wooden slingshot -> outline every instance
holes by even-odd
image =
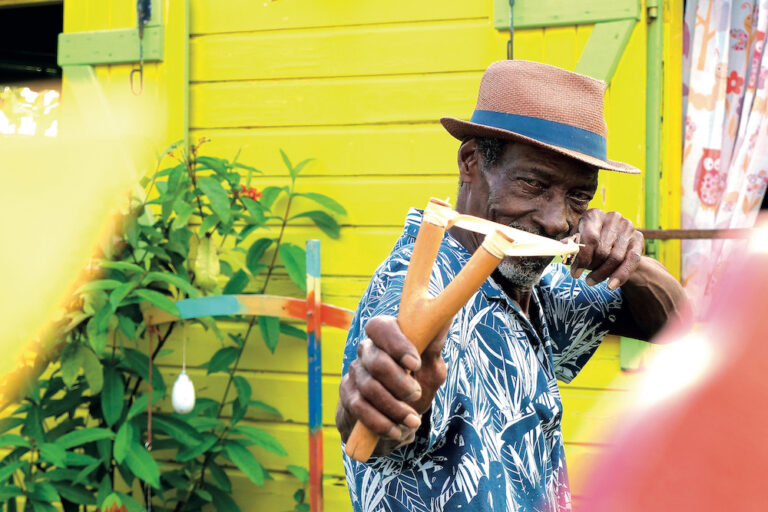
[[[569,256],[577,253],[580,247],[572,240],[560,242],[483,219],[455,212],[447,202],[432,198],[425,209],[421,226],[416,239],[403,288],[398,316],[399,327],[421,354],[432,339],[451,322],[454,316],[476,292],[505,256]],[[455,278],[436,298],[428,295],[428,286],[433,267],[445,230],[452,225],[487,235],[481,246]],[[378,442],[378,436],[357,421],[345,447],[345,454],[358,461],[363,462],[369,459]]]

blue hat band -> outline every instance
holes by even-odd
[[[475,110],[470,120],[471,122],[509,131],[531,138],[543,143],[568,149],[588,155],[604,161],[607,159],[607,146],[605,138],[591,131],[563,123],[534,117],[484,110]]]

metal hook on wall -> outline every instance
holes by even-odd
[[[143,91],[143,42],[144,28],[151,18],[151,0],[137,0],[136,6],[137,18],[137,23],[139,38],[139,64],[130,71],[129,78],[131,90],[133,94],[139,96]],[[138,76],[138,89],[136,82]]]

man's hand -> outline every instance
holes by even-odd
[[[592,270],[586,279],[586,283],[591,286],[608,279],[608,287],[613,290],[623,285],[641,262],[644,245],[644,237],[630,221],[616,212],[606,212],[596,209],[590,209],[583,216],[578,224],[579,243],[585,245],[580,250],[571,266],[571,274],[577,278],[587,269]]]
[[[342,441],[346,442],[356,421],[360,421],[381,438],[373,455],[384,455],[397,448],[413,441],[423,415],[430,407],[438,388],[446,379],[446,368],[441,354],[446,332],[439,334],[430,344],[421,356],[401,331],[396,319],[390,315],[371,318],[365,328],[367,337],[360,342],[357,352],[358,358],[351,363],[348,373],[342,379],[340,387],[340,398],[337,409],[336,422]]]

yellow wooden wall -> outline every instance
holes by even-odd
[[[354,1],[342,0],[307,1],[190,0],[190,107],[191,141],[203,136],[212,138],[204,152],[230,158],[241,149],[240,161],[265,171],[255,182],[256,187],[285,183],[287,174],[279,154],[281,147],[295,161],[313,157],[299,181],[299,191],[317,191],[333,196],[347,208],[340,240],[330,240],[306,225],[290,226],[286,240],[302,244],[308,236],[322,239],[323,299],[354,310],[373,270],[388,253],[399,233],[408,207],[424,205],[430,196],[455,199],[457,142],[444,131],[437,120],[444,114],[467,118],[473,110],[482,70],[491,62],[505,58],[508,33],[493,29],[493,0]],[[274,434],[291,453],[283,458],[255,450],[275,478],[259,488],[237,475],[234,496],[246,510],[285,510],[292,507],[291,495],[298,485],[284,470],[287,463],[307,466],[306,354],[303,342],[284,337],[273,356],[257,338],[250,342],[241,365],[254,390],[254,397],[281,409],[282,418],[254,414],[248,420]],[[614,419],[609,410],[594,408],[598,402],[621,403],[635,376],[619,372],[619,341],[609,336],[586,369],[571,385],[562,387],[565,409],[563,428],[574,496],[577,504],[586,471],[605,441],[604,433]],[[645,22],[637,25],[606,96],[606,112],[609,128],[608,156],[644,168]],[[325,471],[334,477],[325,481],[326,510],[351,510],[343,477],[339,438],[333,423],[345,333],[326,328],[323,337]],[[573,70],[591,32],[591,25],[520,30],[515,33],[515,58],[537,60]],[[618,210],[640,226],[643,218],[643,179],[637,176],[603,173],[594,206]],[[113,27],[108,20],[130,16],[132,3],[120,0],[65,0],[66,31]],[[219,346],[215,338],[190,327],[189,366],[199,365]],[[206,377],[203,370],[190,371],[201,395],[220,398],[225,382],[221,375]],[[296,294],[285,275],[277,275],[268,291],[274,294]],[[102,80],[127,80],[126,67],[114,66],[98,70]],[[179,351],[160,360],[173,375],[180,364]],[[163,87],[162,67],[178,65],[176,61],[157,64],[157,87]],[[174,26],[178,21],[167,8],[166,22]],[[180,336],[172,337],[170,348],[180,349]],[[224,329],[243,329],[231,322]]]

